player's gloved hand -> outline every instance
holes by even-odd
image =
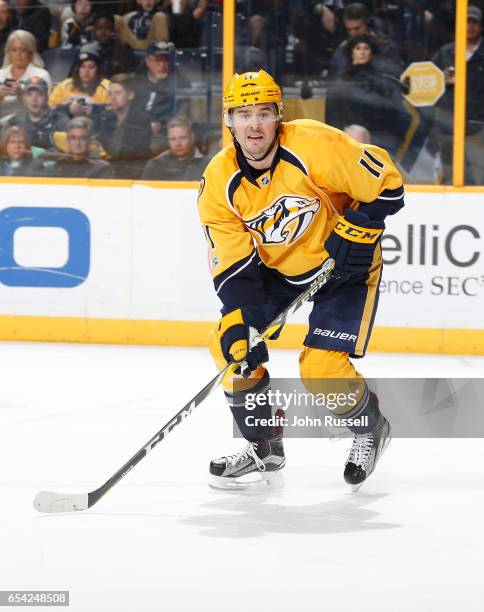
[[[267,362],[269,358],[267,347],[256,329],[248,325],[244,319],[244,315],[242,309],[237,309],[224,315],[220,321],[219,328],[220,343],[223,355],[227,362],[234,362],[241,365],[234,371],[238,374],[241,373],[244,378],[248,378],[251,372],[255,370],[261,363]]]
[[[344,216],[340,216],[335,226],[325,242],[325,248],[330,256],[335,260],[335,269],[332,277],[339,280],[346,280],[355,274],[367,272],[372,265],[374,252],[385,226],[383,221],[372,220],[365,212],[347,209]]]

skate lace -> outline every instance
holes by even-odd
[[[264,463],[256,453],[257,446],[257,442],[249,442],[243,450],[238,453],[233,454],[225,457],[232,466],[250,457],[254,459],[257,467],[260,471],[265,471],[266,468]]]
[[[373,435],[371,432],[366,434],[356,435],[353,441],[353,444],[349,456],[348,461],[357,465],[365,465],[368,459],[370,453],[373,446]]]

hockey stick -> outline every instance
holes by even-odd
[[[47,513],[72,512],[89,509],[129,472],[161,441],[194,410],[197,406],[201,404],[210,393],[219,386],[225,376],[231,374],[238,366],[232,362],[222,370],[189,402],[152,437],[142,448],[99,488],[91,492],[83,494],[66,494],[44,491],[39,492],[34,499],[34,508],[40,512]],[[322,267],[322,271],[306,290],[301,293],[290,305],[275,318],[261,334],[261,339],[266,340],[284,325],[287,319],[315,294],[329,279],[334,268],[334,260],[328,258]]]

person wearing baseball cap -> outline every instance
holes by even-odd
[[[472,20],[471,19],[480,24],[482,23],[482,12],[480,8],[476,6],[472,5],[468,7],[468,20]]]
[[[109,98],[109,90],[110,82],[103,77],[101,70],[101,59],[95,47],[86,45],[86,47],[81,49],[75,61],[72,76],[58,84],[52,92],[49,101],[51,107],[59,109],[72,118],[81,115],[88,116],[97,111],[97,107],[106,105]]]
[[[27,133],[32,146],[47,149],[52,146],[52,136],[53,132],[59,130],[67,121],[63,114],[57,110],[51,109],[48,105],[48,85],[45,80],[40,77],[34,76],[26,81],[22,88],[21,99],[23,107],[22,111],[12,116],[7,122],[7,126],[18,126],[23,128]]]

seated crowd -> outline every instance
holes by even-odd
[[[214,50],[220,43],[222,0],[83,0],[45,5],[38,0],[0,0],[0,58],[4,56],[0,75],[0,125],[2,129],[2,175],[29,172],[53,176],[110,176],[118,178],[156,180],[196,180],[219,143],[219,126],[206,126],[206,133],[217,132],[215,148],[206,144],[206,137],[191,124],[190,78],[177,67],[176,57],[188,48],[201,57],[200,49]],[[342,129],[356,125],[373,143],[389,149],[409,178],[412,169],[429,164],[442,182],[450,182],[452,170],[452,140],[455,46],[454,42],[455,8],[454,0],[363,0],[357,3],[345,0],[237,0],[236,70],[267,69],[286,87],[298,88],[301,99],[315,97],[314,88],[324,86],[326,122]],[[467,48],[466,183],[484,184],[484,48],[481,42],[483,0],[471,0],[468,11]],[[445,72],[446,92],[434,107],[411,108],[405,97],[410,83],[400,77],[410,62],[431,60]],[[43,58],[56,47],[70,58],[69,67],[54,79],[44,66]],[[220,73],[220,60],[212,52],[205,54]],[[21,148],[23,155],[16,161],[10,153]],[[69,129],[78,134],[71,144]],[[81,147],[79,132],[88,140]]]
[[[15,0],[15,9],[0,0],[0,40],[3,66],[0,70],[0,125],[2,130],[0,176],[42,176],[166,180],[199,180],[207,161],[195,145],[195,135],[189,116],[189,100],[179,92],[192,84],[174,68],[175,46],[169,39],[175,37],[181,20],[192,33],[191,44],[196,44],[202,32],[196,22],[202,18],[208,4],[206,0],[171,2],[152,0],[139,0],[135,10],[126,12],[121,19],[107,2],[99,2],[100,11],[93,0],[79,0],[59,7],[61,49],[70,50],[72,61],[64,79],[54,83],[38,51],[53,47],[40,36],[38,25],[49,32],[51,11],[36,1]],[[40,20],[46,10],[48,21]]]

